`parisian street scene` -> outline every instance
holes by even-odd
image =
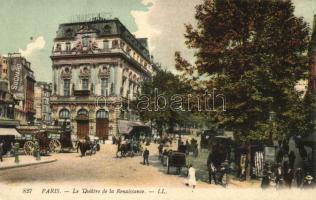
[[[316,1],[306,0],[182,0],[125,0],[31,1],[25,2],[14,0],[2,2],[0,24],[2,28],[0,47],[0,183],[9,186],[18,186],[47,183],[84,185],[83,193],[99,193],[88,184],[128,188],[159,188],[157,194],[165,194],[168,188],[178,188],[194,192],[201,189],[206,190],[254,189],[262,191],[316,191],[316,61]],[[43,188],[41,193],[60,193],[59,189]],[[121,189],[116,193],[142,193],[129,189]],[[0,189],[0,199],[6,199],[4,189]]]

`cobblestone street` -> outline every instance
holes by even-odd
[[[80,158],[79,153],[67,153],[53,154],[51,157],[58,160],[57,162],[40,165],[0,171],[0,181],[9,184],[22,184],[29,183],[54,182],[55,184],[62,183],[83,183],[81,182],[93,183],[116,186],[163,187],[185,187],[184,183],[186,172],[185,168],[182,172],[180,176],[173,174],[173,170],[168,176],[167,172],[167,168],[162,166],[158,159],[156,144],[152,144],[148,147],[150,151],[150,165],[146,166],[142,164],[142,157],[140,156],[121,158],[116,158],[116,146],[111,144],[102,144],[100,152],[95,155]],[[202,169],[197,169],[198,188],[213,187],[222,187],[205,183],[205,171]],[[201,158],[193,163],[202,168],[204,162],[204,158],[202,155]],[[236,183],[232,183],[231,186],[237,186]],[[237,183],[239,187],[240,183]]]

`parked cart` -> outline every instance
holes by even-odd
[[[183,153],[175,151],[171,151],[168,156],[167,167],[168,168],[167,172],[169,175],[170,171],[171,166],[172,167],[176,168],[176,170],[177,174],[180,174],[182,169],[182,168],[187,167],[186,164],[186,157],[185,153]]]

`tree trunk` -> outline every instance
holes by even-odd
[[[251,166],[251,144],[248,144],[247,147],[247,163],[246,167],[247,165],[246,172],[246,180],[250,180],[251,176],[250,178]]]

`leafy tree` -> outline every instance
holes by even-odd
[[[176,68],[182,72],[182,76],[187,82],[198,79],[202,75],[210,78],[206,82],[206,87],[210,89],[214,87],[226,96],[226,112],[216,112],[214,117],[220,126],[234,130],[237,138],[243,141],[261,139],[267,139],[271,136],[276,139],[286,137],[293,134],[304,134],[309,132],[311,127],[311,120],[310,116],[311,106],[309,102],[300,99],[300,94],[294,88],[298,81],[306,78],[309,68],[307,52],[309,41],[309,27],[302,19],[294,16],[294,8],[291,1],[271,0],[205,0],[203,4],[197,6],[195,16],[198,26],[186,25],[186,43],[188,47],[196,50],[195,56],[196,60],[194,66],[182,58],[180,53],[176,51]],[[269,117],[272,111],[276,114],[275,120],[271,121]]]
[[[187,84],[181,82],[179,78],[170,72],[164,70],[160,70],[150,79],[144,81],[141,86],[141,94],[138,95],[137,100],[133,101],[131,105],[134,110],[136,110],[141,120],[146,121],[151,121],[154,128],[156,128],[160,135],[161,136],[164,129],[168,128],[172,131],[175,126],[185,122],[185,121],[189,119],[185,116],[189,114],[185,108],[186,103],[185,98],[186,94],[189,92],[191,87]]]

